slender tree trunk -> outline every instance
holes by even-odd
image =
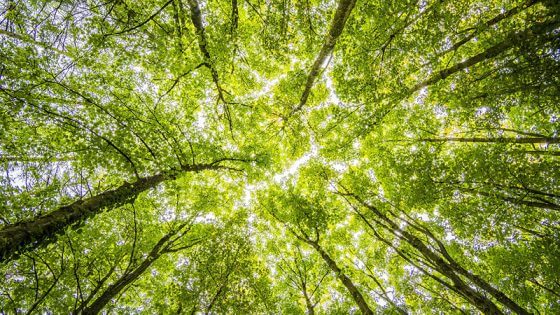
[[[131,283],[138,279],[161,255],[165,253],[164,247],[168,241],[176,232],[170,232],[160,239],[156,245],[153,248],[145,260],[133,270],[120,277],[117,281],[113,283],[89,306],[84,308],[82,314],[87,315],[92,315],[97,314],[114,298],[126,287]]]
[[[222,293],[225,286],[225,283],[223,283],[219,288],[212,298],[206,310],[206,313],[204,314],[208,315],[211,314],[211,311],[218,299]]]
[[[310,315],[315,315],[314,305],[313,304],[307,293],[307,292],[304,288],[304,291],[303,291],[306,304],[307,310],[307,314]]]
[[[148,268],[159,258],[159,254],[155,256],[148,256],[148,258],[142,262],[142,264],[131,272],[118,279],[115,283],[111,284],[108,289],[104,291],[102,295],[98,298],[88,307],[83,310],[82,314],[86,315],[90,315],[97,314],[115,297],[128,285],[133,282],[141,276],[145,271]]]
[[[556,210],[560,211],[560,205],[550,202],[541,202],[537,201],[525,200],[522,198],[518,198],[496,195],[486,192],[473,189],[464,188],[463,190],[471,193],[475,193],[483,196],[490,197],[494,197],[515,204],[522,205],[539,208],[543,209]]]
[[[350,194],[361,204],[374,213],[380,219],[390,227],[395,235],[408,243],[417,250],[427,259],[435,265],[437,270],[451,280],[455,288],[476,307],[482,312],[486,314],[503,314],[499,308],[488,298],[473,289],[461,279],[460,274],[466,277],[481,289],[487,292],[495,298],[502,304],[518,314],[531,314],[511,300],[502,292],[496,289],[482,279],[472,274],[463,268],[452,259],[449,255],[445,255],[449,262],[447,262],[439,255],[426,246],[422,240],[409,232],[401,229],[399,225],[382,213],[375,207],[367,203],[354,194]]]
[[[502,292],[493,287],[492,285],[481,278],[465,269],[454,261],[452,261],[451,266],[460,274],[461,274],[474,283],[480,288],[489,293],[497,300],[502,304],[517,314],[527,315],[531,314],[528,311],[521,307]]]
[[[237,31],[239,18],[238,1],[236,0],[231,0],[232,11],[231,14],[231,35],[234,36],[235,36],[235,32]]]
[[[117,266],[118,262],[118,259],[114,264],[106,275],[99,281],[95,287],[89,294],[87,298],[81,302],[80,306],[75,311],[76,314],[81,314],[83,309],[84,309],[95,296],[103,286],[105,283],[114,272]]]
[[[504,191],[508,190],[507,189],[515,191],[522,192],[527,194],[531,194],[549,197],[552,198],[560,198],[559,194],[550,193],[531,188],[523,186],[510,185],[491,182],[474,182],[472,183],[487,185],[495,187]],[[455,182],[455,184],[459,184],[462,182]],[[442,183],[444,182],[439,182]]]
[[[530,282],[534,284],[548,292],[560,298],[560,293],[557,292],[552,289],[547,287],[540,283],[535,279],[529,279]]]
[[[374,275],[373,271],[371,271],[369,267],[366,265],[367,270],[368,269],[369,273],[365,273],[369,278],[373,280],[380,289],[382,293],[380,295],[385,301],[389,303],[402,315],[406,315],[408,314],[404,309],[399,306],[388,296],[387,292],[381,283]]]
[[[223,91],[221,87],[218,73],[213,64],[213,61],[210,53],[208,49],[208,44],[207,40],[206,33],[202,19],[202,13],[199,5],[197,0],[188,0],[191,15],[190,15],[192,24],[195,28],[198,39],[199,49],[203,56],[204,61],[204,65],[210,70],[214,84],[215,84],[218,91],[218,96],[221,101],[225,103],[225,100],[223,95]]]
[[[511,17],[541,1],[542,0],[526,0],[524,3],[509,10],[501,13],[489,20],[482,24],[487,29],[507,18]],[[453,51],[455,51],[468,42],[474,38],[480,32],[480,28],[475,28],[469,35],[465,37],[461,40],[456,43],[448,49],[437,55],[441,56]]]
[[[473,289],[456,274],[450,264],[430,249],[417,237],[407,232],[400,229],[395,223],[391,221],[392,227],[397,229],[403,236],[404,240],[415,248],[425,257],[430,261],[435,264],[437,270],[447,277],[453,282],[453,286],[460,292],[476,307],[485,314],[503,314],[501,311],[492,301]]]
[[[372,315],[374,314],[358,289],[354,284],[349,277],[344,274],[342,270],[338,267],[336,263],[323,249],[319,244],[319,243],[308,239],[304,239],[307,243],[311,245],[321,256],[330,268],[347,289],[354,300],[357,304],[360,310],[364,314]]]
[[[225,116],[227,120],[229,129],[233,138],[233,123],[231,114],[229,108],[228,103],[225,99],[224,94],[224,90],[220,82],[220,78],[217,70],[214,65],[214,61],[208,49],[208,43],[206,33],[202,19],[202,13],[199,5],[198,0],[188,0],[190,12],[191,22],[195,28],[198,39],[199,49],[203,56],[204,61],[203,65],[209,69],[211,73],[212,79],[216,87],[218,94],[218,99],[222,102]]]
[[[544,199],[544,197],[552,198],[553,200],[560,198],[559,194],[546,192],[527,187],[508,184],[502,184],[491,181],[435,181],[433,182],[439,184],[456,185],[460,187],[457,188],[474,193],[478,193],[482,195],[491,197],[496,195],[491,194],[484,191],[487,190],[485,186],[489,186],[490,189],[500,190],[511,195],[523,195],[523,197],[528,197],[542,201],[540,202],[533,202],[536,204],[525,204],[543,208],[554,209],[555,202]],[[519,203],[523,198],[506,197],[496,196],[500,199]],[[477,190],[472,188],[465,188],[461,187],[462,184],[477,185],[475,186],[481,187]]]
[[[465,277],[471,281],[481,289],[487,292],[498,301],[505,306],[516,313],[525,315],[530,313],[528,311],[521,307],[503,293],[477,275],[463,268],[448,252],[442,241],[440,240],[426,228],[416,223],[410,225],[418,231],[420,231],[430,239],[434,240],[437,244],[440,252],[455,272]],[[414,235],[408,234],[414,237]]]
[[[558,21],[553,21],[547,23],[537,24],[521,32],[513,33],[506,37],[504,41],[500,42],[480,53],[464,61],[442,70],[436,73],[426,80],[415,85],[408,90],[409,94],[414,92],[443,80],[453,74],[472,66],[495,57],[515,46],[531,41],[538,36],[553,31],[558,24]]]
[[[355,5],[356,0],[340,0],[337,7],[335,14],[330,26],[329,32],[326,37],[325,41],[320,52],[315,61],[308,76],[305,87],[299,102],[298,106],[294,108],[290,114],[290,116],[304,107],[310,94],[311,89],[321,70],[328,56],[334,48],[338,39],[342,33],[346,22]]]
[[[125,183],[116,189],[107,191],[86,199],[78,200],[73,203],[59,208],[49,213],[30,220],[7,225],[0,230],[0,262],[10,260],[18,252],[25,252],[55,240],[57,235],[63,233],[67,227],[83,222],[87,218],[106,210],[111,210],[133,200],[141,193],[169,179],[173,179],[181,173],[196,172],[207,170],[226,168],[217,164],[221,160],[208,164],[188,165],[171,172],[164,172],[138,180],[132,183]]]
[[[234,265],[230,265],[226,274],[223,280],[218,289],[212,298],[209,304],[206,309],[206,314],[211,314],[212,309],[220,296],[221,296],[224,291],[229,283],[228,282],[229,277],[234,270],[235,266]],[[234,263],[236,262],[235,260]]]
[[[546,137],[540,137],[518,138],[507,137],[487,138],[474,137],[468,138],[461,138],[452,137],[448,138],[423,138],[417,139],[417,141],[426,142],[456,142],[479,143],[503,143],[526,144],[556,144],[560,143],[560,138]]]
[[[528,312],[513,301],[502,292],[496,289],[490,284],[478,276],[465,269],[452,258],[448,253],[445,247],[441,241],[436,239],[434,235],[430,232],[427,233],[419,228],[420,231],[424,233],[429,237],[435,240],[440,248],[440,251],[447,261],[446,262],[436,253],[431,250],[416,236],[408,232],[400,230],[401,234],[408,239],[410,244],[413,242],[419,245],[414,247],[421,250],[423,255],[429,251],[433,257],[441,260],[440,264],[443,263],[450,267],[453,271],[454,276],[462,275],[471,281],[481,289],[487,292],[502,304],[518,314],[528,315]]]

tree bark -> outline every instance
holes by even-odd
[[[423,138],[417,139],[417,141],[428,142],[456,142],[479,143],[503,143],[526,144],[556,144],[560,143],[560,138],[548,137],[536,137],[518,138],[508,137],[486,138],[475,137],[467,138],[461,138],[452,137],[448,138]]]
[[[495,197],[508,202],[515,204],[522,205],[544,209],[547,209],[560,211],[560,205],[550,202],[544,202],[525,200],[523,198],[519,198],[496,195],[482,191],[477,190],[473,189],[465,188],[463,190],[471,193],[475,193],[483,196],[490,197]]]
[[[514,312],[518,314],[527,315],[531,314],[528,311],[521,307],[502,292],[492,286],[492,285],[481,278],[465,269],[454,261],[452,261],[451,265],[458,273],[463,275],[474,283],[480,288],[489,293],[497,300],[503,305],[507,307]]]
[[[530,313],[507,297],[504,293],[496,289],[488,283],[479,277],[474,275],[463,268],[458,264],[444,251],[444,255],[448,261],[429,248],[421,239],[407,231],[400,228],[398,224],[379,211],[377,208],[369,204],[354,194],[349,194],[361,204],[376,215],[380,219],[391,229],[394,235],[405,241],[421,253],[420,254],[433,264],[438,272],[442,273],[453,282],[453,287],[459,292],[472,304],[483,313],[488,314],[504,314],[492,301],[469,286],[459,275],[462,275],[469,279],[477,286],[491,295],[502,304],[518,314],[528,315]],[[361,215],[362,219],[366,219]]]
[[[543,0],[526,0],[524,3],[509,10],[501,13],[489,20],[482,24],[485,30],[491,27],[505,19],[511,17]],[[450,52],[458,50],[462,46],[474,38],[480,32],[481,28],[474,28],[473,32],[468,35],[448,49],[438,54],[438,56],[444,55]]]
[[[148,256],[148,258],[142,262],[142,264],[130,273],[123,276],[105,290],[102,295],[98,298],[88,307],[83,310],[82,314],[87,315],[92,315],[97,314],[115,297],[128,285],[133,282],[141,276],[145,271],[149,267],[159,258],[159,254],[155,256]]]
[[[391,221],[392,227],[397,229],[402,235],[404,240],[419,251],[422,255],[436,265],[436,269],[452,281],[454,287],[478,309],[485,314],[503,314],[501,311],[492,301],[473,289],[456,274],[450,264],[448,263],[441,257],[431,250],[417,237],[407,232],[400,229],[395,223]]]
[[[346,22],[351,12],[355,5],[356,0],[340,0],[333,19],[331,23],[330,28],[322,48],[313,65],[307,79],[304,91],[300,99],[298,106],[292,110],[289,116],[302,109],[305,105],[309,96],[312,87],[319,74],[322,67],[328,56],[334,48],[338,39],[342,33]]]
[[[310,315],[315,315],[314,305],[313,304],[310,298],[307,293],[307,291],[303,290],[305,291],[303,291],[306,304],[307,310],[307,314]]]
[[[211,73],[212,79],[217,88],[219,100],[226,104],[223,94],[223,90],[221,86],[219,77],[218,73],[213,64],[213,61],[210,53],[208,49],[208,44],[207,40],[206,33],[202,20],[202,14],[197,0],[188,0],[191,15],[190,15],[192,24],[195,28],[198,40],[199,49],[203,56],[204,61],[203,65],[209,69]]]
[[[115,271],[116,268],[119,260],[113,262],[114,264],[106,275],[98,282],[94,288],[89,294],[87,298],[81,302],[80,306],[73,312],[76,314],[81,314],[83,310],[95,296]]]
[[[524,43],[532,41],[536,37],[552,31],[558,26],[559,21],[552,21],[552,22],[536,24],[526,30],[510,34],[503,41],[498,43],[482,52],[462,62],[458,63],[451,67],[442,70],[436,73],[426,80],[415,85],[408,90],[409,94],[414,92],[443,80],[453,74],[484,61],[495,57],[515,46],[518,46]]]
[[[225,116],[228,122],[228,126],[233,138],[233,122],[229,108],[224,96],[224,90],[221,85],[218,72],[214,65],[214,62],[208,48],[208,43],[204,26],[202,19],[202,13],[199,4],[197,0],[188,0],[190,12],[191,21],[195,29],[198,40],[199,49],[203,56],[204,61],[203,65],[209,69],[211,73],[212,79],[216,87],[218,94],[218,99],[223,103]]]
[[[171,237],[179,231],[175,231],[167,234],[160,239],[140,265],[130,272],[124,274],[115,282],[110,285],[89,307],[85,307],[82,312],[83,315],[93,315],[97,314],[114,298],[126,287],[140,277],[161,255],[165,253],[165,249],[164,247]]]
[[[321,256],[330,268],[347,289],[354,300],[357,304],[360,310],[364,314],[372,315],[374,314],[360,292],[348,276],[346,276],[336,263],[323,249],[319,244],[320,243],[307,239],[303,240],[313,247]]]
[[[0,230],[0,262],[8,261],[18,252],[25,252],[54,241],[57,235],[63,233],[66,228],[83,222],[86,218],[91,217],[106,210],[111,210],[132,201],[141,193],[156,186],[162,182],[174,178],[180,174],[190,172],[198,172],[204,170],[212,170],[228,168],[217,164],[227,158],[208,164],[187,165],[178,170],[170,171],[139,179],[132,183],[125,183],[117,188],[99,194],[89,198],[78,200],[69,205],[63,206],[49,213],[30,220],[7,225]]]

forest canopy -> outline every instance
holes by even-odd
[[[0,314],[560,314],[560,4],[554,0],[397,0],[393,1],[319,0],[57,0],[2,0],[0,12]]]

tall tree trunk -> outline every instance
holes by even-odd
[[[115,189],[104,192],[89,198],[78,200],[71,204],[59,208],[49,213],[30,220],[7,225],[0,230],[0,262],[8,261],[18,252],[26,252],[55,240],[57,235],[63,233],[67,227],[81,223],[87,218],[107,210],[111,210],[133,200],[141,193],[169,179],[173,179],[180,174],[190,172],[198,172],[204,170],[213,170],[227,168],[217,163],[229,159],[221,159],[209,164],[203,164],[187,165],[178,170],[170,171],[139,179],[132,183],[126,183]]]
[[[480,288],[489,293],[497,300],[502,304],[507,307],[515,313],[527,315],[531,314],[528,311],[521,307],[502,292],[492,286],[492,285],[481,278],[465,269],[453,260],[450,265],[460,274],[461,274],[474,283]]]
[[[212,57],[208,49],[208,44],[207,40],[206,33],[202,19],[202,13],[199,5],[197,0],[188,0],[191,15],[190,15],[192,24],[195,28],[198,41],[199,49],[203,56],[204,61],[204,65],[210,70],[212,77],[218,91],[218,95],[220,100],[225,103],[223,92],[221,87],[218,73],[213,64]]]
[[[311,300],[306,290],[304,288],[303,292],[306,304],[307,312],[308,315],[315,315],[314,305]]]
[[[173,231],[161,238],[141,264],[131,271],[124,274],[115,282],[110,285],[91,305],[83,309],[82,314],[87,315],[92,315],[97,314],[114,298],[126,287],[140,277],[161,255],[165,253],[165,247],[164,247],[171,237],[179,231]]]
[[[414,92],[443,80],[453,74],[480,63],[495,57],[510,49],[511,48],[533,40],[538,36],[551,32],[558,26],[559,22],[557,21],[553,21],[534,25],[526,30],[519,32],[509,34],[504,40],[488,48],[482,52],[464,61],[435,73],[428,79],[415,85],[408,90],[409,94]],[[558,36],[553,34],[553,37]]]
[[[211,73],[212,79],[216,87],[218,94],[218,99],[222,102],[225,116],[227,120],[229,129],[233,138],[233,122],[228,103],[225,99],[224,94],[224,90],[220,82],[220,78],[211,55],[208,49],[208,44],[205,27],[202,21],[202,13],[199,4],[197,0],[188,0],[190,12],[191,22],[195,28],[198,39],[199,49],[203,56],[204,61],[203,65],[209,69]]]
[[[474,38],[479,34],[481,30],[485,30],[490,28],[505,19],[513,16],[521,12],[539,2],[543,0],[527,0],[520,5],[513,8],[507,11],[502,12],[493,18],[483,23],[484,28],[477,27],[468,35],[461,40],[457,42],[450,48],[438,54],[439,57],[453,51],[455,51],[468,42]]]
[[[373,315],[373,312],[370,308],[360,292],[348,276],[346,276],[336,263],[323,249],[318,242],[308,239],[302,238],[305,242],[312,246],[321,256],[330,268],[347,289],[354,300],[357,304],[360,310],[364,314]]]
[[[96,295],[101,289],[105,283],[112,275],[114,273],[119,261],[118,259],[115,261],[113,261],[113,265],[107,274],[98,282],[94,288],[89,294],[86,299],[82,301],[80,305],[74,312],[76,314],[82,314],[83,310]]]
[[[338,39],[342,33],[346,22],[355,5],[356,0],[340,0],[337,7],[335,14],[330,26],[329,32],[326,37],[325,41],[315,61],[307,78],[306,84],[298,105],[291,112],[289,116],[302,109],[305,105],[309,96],[311,89],[321,70],[328,56],[334,48]]]
[[[473,193],[488,197],[493,197],[515,204],[538,208],[543,209],[555,210],[560,211],[560,205],[547,201],[547,202],[524,200],[523,197],[518,198],[498,195],[478,190],[467,188],[463,188],[462,190]]]
[[[479,143],[503,143],[526,144],[556,144],[560,143],[560,138],[548,137],[537,137],[519,138],[507,137],[485,138],[478,137],[464,138],[448,137],[450,138],[423,138],[417,139],[417,141],[426,142],[456,142]]]
[[[437,270],[451,280],[455,288],[476,307],[482,312],[486,314],[503,314],[499,308],[488,298],[471,288],[459,275],[463,275],[470,280],[477,286],[491,295],[502,304],[518,314],[528,315],[530,313],[510,299],[502,292],[496,289],[488,283],[479,277],[474,275],[463,268],[447,254],[445,248],[442,249],[445,259],[429,248],[421,239],[407,231],[400,228],[398,224],[382,213],[375,207],[369,204],[354,194],[349,194],[361,204],[373,213],[386,224],[391,229],[394,235],[405,241],[421,253],[421,255],[433,263]],[[441,242],[438,242],[441,248],[443,246]],[[363,220],[366,219],[360,214]]]
[[[119,279],[105,290],[102,295],[98,298],[88,307],[83,310],[82,314],[86,315],[90,315],[97,314],[115,297],[127,286],[134,281],[140,277],[145,271],[149,267],[159,258],[159,254],[155,256],[148,256],[148,258],[142,262],[142,264],[135,269],[130,273],[125,275]]]

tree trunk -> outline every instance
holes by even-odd
[[[463,188],[462,190],[473,193],[488,197],[493,197],[515,204],[522,205],[544,209],[555,210],[560,211],[560,205],[556,204],[552,202],[541,202],[537,201],[525,200],[522,198],[509,197],[505,196],[497,195],[486,192],[468,188]]]
[[[459,138],[452,137],[448,138],[423,138],[417,139],[417,141],[428,142],[456,142],[479,143],[503,143],[526,144],[556,144],[560,143],[560,138],[546,137],[539,137],[517,138],[508,137],[486,138],[473,137],[471,138]]]
[[[360,292],[348,276],[345,275],[342,270],[338,267],[336,263],[322,248],[317,242],[308,239],[304,240],[313,247],[322,257],[329,267],[343,284],[347,289],[354,300],[357,303],[360,310],[363,314],[373,315],[374,314],[368,305]]]
[[[88,307],[83,310],[82,314],[87,315],[91,315],[98,314],[105,306],[107,304],[120,293],[123,289],[142,275],[148,267],[150,267],[154,261],[156,261],[159,255],[154,256],[148,256],[148,258],[142,262],[142,264],[135,269],[130,273],[123,276],[105,290],[102,295],[98,298]]]
[[[310,315],[315,315],[314,305],[313,304],[306,291],[304,291],[304,296],[306,304],[307,310],[307,314]]]
[[[390,225],[402,234],[404,240],[419,251],[423,256],[433,263],[434,263],[438,271],[447,277],[453,282],[453,286],[464,296],[478,309],[485,314],[503,314],[501,311],[492,301],[473,289],[460,278],[454,271],[450,264],[448,263],[441,257],[431,250],[417,237],[407,232],[402,230],[395,224],[391,221]]]
[[[117,260],[113,262],[114,264],[106,275],[98,282],[94,288],[89,294],[87,298],[81,302],[80,306],[73,312],[76,314],[82,314],[83,309],[84,309],[95,296],[103,286],[105,283],[109,278],[114,273],[116,268],[119,261],[120,260]]]
[[[351,194],[357,201],[375,214],[380,219],[385,222],[395,235],[405,241],[417,250],[429,261],[433,263],[437,270],[448,278],[453,282],[453,287],[472,303],[477,309],[486,314],[503,314],[499,308],[489,299],[472,288],[460,278],[459,274],[465,276],[481,289],[489,293],[501,303],[515,312],[519,314],[531,314],[510,299],[502,292],[496,289],[480,278],[470,273],[460,266],[450,257],[446,255],[449,261],[448,263],[439,255],[426,246],[422,240],[414,235],[400,228],[399,225],[382,213],[375,207],[367,203],[357,196],[353,194]]]
[[[495,25],[505,19],[511,17],[543,0],[526,0],[524,3],[509,10],[501,13],[489,20],[483,23],[484,29],[487,29]],[[479,32],[480,28],[475,28],[470,34],[458,42],[448,49],[438,54],[438,56],[444,55],[450,52],[458,50],[462,46],[474,38]]]
[[[484,61],[495,57],[515,46],[531,41],[539,35],[545,34],[554,30],[558,26],[558,21],[552,21],[552,22],[537,24],[523,31],[509,34],[503,41],[498,43],[482,52],[462,62],[458,63],[451,67],[442,70],[434,74],[426,80],[415,85],[408,90],[409,94],[414,92],[443,80],[453,74]]]
[[[322,67],[328,56],[333,50],[338,39],[342,33],[346,22],[355,5],[356,0],[340,0],[337,7],[335,14],[330,26],[329,32],[326,37],[325,41],[320,52],[315,61],[308,76],[305,87],[297,107],[292,110],[290,116],[304,107],[306,103],[313,85],[320,72]]]
[[[0,230],[0,262],[8,261],[18,252],[25,252],[55,240],[57,235],[63,233],[67,227],[81,223],[87,218],[106,210],[111,210],[133,200],[141,193],[154,187],[164,181],[175,178],[179,174],[183,173],[214,169],[227,168],[216,163],[227,159],[223,159],[209,164],[188,165],[171,172],[164,172],[144,178],[139,179],[133,183],[125,183],[118,188],[101,193],[92,197],[76,201],[69,205],[63,206],[49,213],[30,220],[7,225]]]
[[[199,49],[203,56],[204,61],[204,65],[210,70],[213,81],[216,86],[218,93],[219,100],[226,104],[223,94],[223,90],[220,83],[219,75],[215,67],[214,67],[212,58],[210,53],[208,49],[208,44],[207,40],[206,33],[202,19],[202,15],[200,7],[197,0],[188,0],[188,2],[191,14],[191,21],[196,30],[196,34],[198,38]]]
[[[493,287],[492,285],[481,278],[465,269],[454,261],[452,261],[451,265],[458,273],[463,275],[474,283],[480,288],[489,293],[497,300],[502,304],[507,307],[514,312],[518,314],[525,315],[531,314],[526,310],[521,307],[502,292]]]
[[[117,281],[112,284],[88,307],[84,307],[82,314],[87,315],[93,315],[97,314],[128,285],[140,277],[161,255],[165,253],[165,249],[161,250],[167,242],[176,232],[170,232],[160,239],[151,251],[145,260],[132,271],[121,276]]]

